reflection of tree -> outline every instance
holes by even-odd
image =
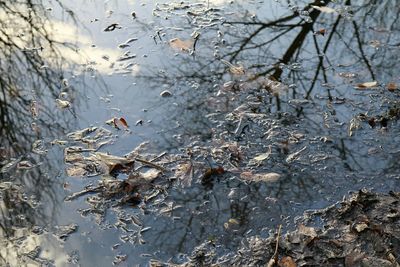
[[[228,131],[225,141],[239,141],[245,146],[261,136],[243,136],[239,140],[232,134],[236,126],[224,121],[215,123],[209,119],[214,112],[219,120],[226,120],[225,115],[248,100],[240,97],[248,88],[265,89],[272,91],[269,95],[254,93],[255,97],[264,98],[252,113],[266,114],[267,119],[279,121],[283,138],[274,140],[263,138],[261,143],[273,142],[275,155],[269,162],[270,169],[286,173],[285,177],[275,185],[267,186],[250,185],[248,194],[251,201],[236,199],[230,208],[203,210],[206,215],[214,220],[210,225],[203,225],[204,218],[198,219],[191,217],[183,223],[188,231],[195,231],[199,233],[198,239],[206,239],[209,232],[205,229],[214,223],[221,227],[229,214],[247,221],[256,214],[265,220],[265,214],[273,214],[275,218],[293,207],[288,203],[278,203],[272,208],[261,207],[259,214],[250,210],[258,207],[266,195],[282,200],[287,199],[300,203],[299,207],[307,208],[307,205],[318,205],[324,198],[323,193],[332,197],[332,191],[346,193],[345,187],[357,183],[357,171],[368,176],[387,170],[391,174],[399,165],[391,160],[368,154],[364,139],[378,133],[371,132],[367,124],[358,136],[347,137],[347,122],[358,113],[381,113],[380,104],[385,105],[386,95],[379,98],[379,104],[369,103],[369,95],[352,94],[352,83],[379,80],[383,83],[394,77],[399,64],[394,57],[396,50],[393,45],[397,43],[398,30],[396,25],[399,6],[392,1],[379,3],[372,1],[358,5],[349,0],[342,4],[334,4],[335,11],[329,15],[311,6],[327,6],[331,1],[316,1],[304,3],[304,8],[292,8],[295,14],[283,15],[273,21],[260,21],[256,18],[233,19],[207,31],[221,31],[224,35],[210,42],[207,33],[203,34],[196,48],[195,58],[182,56],[171,64],[166,64],[166,71],[158,73],[143,73],[142,77],[156,85],[167,84],[182,88],[195,83],[194,88],[183,90],[175,100],[180,105],[173,117],[181,126],[170,130],[187,137],[180,144],[191,141],[194,135],[201,135],[203,139],[198,138],[206,145],[214,146],[215,132]],[[296,152],[300,147],[295,144],[290,145],[286,152],[281,151],[282,144],[291,138],[290,133],[298,130],[307,135],[303,143],[308,149],[309,162],[297,162],[288,164],[285,160],[290,153]],[[213,204],[229,202],[226,197],[229,192],[225,185],[216,184],[209,195],[216,196],[209,201]],[[245,65],[246,75],[229,74],[221,58],[233,64],[240,62]],[[229,80],[234,83],[224,101],[224,96],[218,98],[218,105],[209,104],[218,90],[223,90],[221,84]],[[199,198],[197,190],[176,202],[191,206],[198,202]],[[285,91],[276,92],[267,81],[274,81],[292,85]],[[376,146],[380,145],[388,149],[394,146],[389,140],[377,137]],[[369,45],[380,35],[386,35],[378,40],[378,48]],[[388,134],[393,137],[397,130],[391,128]],[[256,223],[248,223],[248,228],[261,226]],[[321,154],[321,161],[313,158],[314,154]],[[332,156],[329,160],[322,158],[328,153]],[[258,147],[248,153],[261,152]],[[377,28],[385,29],[386,33],[378,32]],[[268,131],[272,123],[261,130]],[[213,58],[214,46],[218,51]],[[215,129],[216,123],[221,129]],[[394,144],[398,150],[399,144]]]
[[[46,225],[52,219],[47,216],[55,211],[44,210],[54,208],[57,204],[57,199],[53,181],[50,177],[54,171],[50,167],[51,163],[41,166],[47,147],[42,145],[41,140],[53,138],[63,132],[72,114],[55,112],[55,98],[61,98],[60,93],[69,93],[69,86],[64,81],[64,75],[62,68],[65,62],[57,47],[63,45],[52,38],[50,19],[46,13],[46,6],[40,2],[33,3],[29,0],[17,1],[0,0],[0,70],[1,74],[0,79],[0,163],[0,229],[2,245],[6,242],[0,253],[0,262],[6,264],[18,250],[18,239],[14,236],[20,228],[29,231],[33,226]],[[8,244],[3,238],[10,239]],[[72,48],[70,44],[65,45]]]

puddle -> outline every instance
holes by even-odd
[[[195,247],[209,240],[220,256],[235,252],[245,238],[268,237],[281,223],[284,231],[294,230],[297,217],[307,210],[323,208],[364,187],[377,192],[397,191],[400,184],[398,157],[400,153],[399,124],[400,113],[398,60],[400,37],[396,22],[399,6],[393,1],[372,4],[331,1],[297,1],[295,5],[286,1],[190,1],[154,3],[150,1],[62,2],[44,1],[31,7],[26,0],[18,4],[1,0],[0,21],[4,29],[0,34],[1,71],[5,74],[0,78],[1,95],[0,200],[1,264],[42,266],[111,266],[147,265],[152,260],[186,263]]]

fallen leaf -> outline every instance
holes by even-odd
[[[195,41],[191,39],[187,40],[182,40],[178,38],[174,38],[169,41],[169,44],[172,48],[177,49],[181,51],[188,52],[193,49],[194,42]]]
[[[360,83],[355,86],[356,89],[366,89],[376,87],[378,83],[376,82],[378,81],[374,81],[370,82]]]
[[[236,66],[229,62],[225,60],[221,60],[222,64],[223,63],[229,67],[229,71],[233,74],[238,75],[244,75],[245,73],[244,67],[241,65],[236,65]]]
[[[286,158],[286,162],[289,163],[290,163],[298,159],[301,153],[305,150],[306,150],[306,146],[301,149],[287,156],[289,157]]]
[[[303,235],[310,236],[308,237],[313,237],[313,238],[318,236],[316,231],[315,228],[311,227],[308,227],[301,224],[298,228],[298,232]]]
[[[239,178],[250,181],[258,182],[262,181],[263,182],[274,182],[278,181],[281,176],[280,174],[272,172],[270,173],[262,173],[254,174],[250,171],[246,172],[242,172]]]
[[[160,95],[162,97],[171,97],[172,95],[172,93],[170,91],[166,90],[165,90],[161,92]]]
[[[214,175],[220,175],[225,173],[225,170],[220,166],[219,166],[215,168],[208,168],[205,172],[203,176],[201,177],[201,181],[202,185],[205,185],[210,184]]]
[[[387,84],[387,89],[391,92],[392,92],[398,89],[399,88],[397,84],[393,82],[391,82]]]
[[[56,102],[59,108],[63,109],[65,108],[69,108],[71,105],[69,101],[58,99],[56,99]]]
[[[260,163],[265,160],[269,158],[272,152],[272,148],[270,145],[268,148],[268,151],[257,156],[252,159],[252,161],[256,163]]]
[[[180,164],[176,169],[175,173],[175,177],[179,180],[182,187],[185,187],[190,186],[193,178],[193,166],[190,161],[186,163]]]
[[[356,251],[353,251],[345,257],[345,266],[348,267],[359,266],[360,261],[366,256],[364,255],[366,254],[362,253]]]
[[[319,31],[314,32],[314,35],[320,35],[324,36],[326,33],[326,29],[322,28],[322,29],[317,30]]]
[[[281,267],[297,267],[297,266],[294,260],[289,256],[285,256],[279,261],[278,266]]]
[[[359,118],[355,117],[351,119],[350,124],[348,130],[348,134],[350,137],[354,135],[355,130],[357,130],[361,128],[361,122]]]
[[[368,228],[368,225],[365,223],[359,223],[361,224],[356,224],[355,226],[355,230],[359,233],[363,231]]]
[[[140,172],[140,176],[144,179],[148,181],[151,181],[159,177],[162,172],[159,170],[153,169],[149,169],[148,171],[141,173]]]
[[[122,116],[120,119],[119,117],[119,120],[124,127],[129,128],[129,127],[126,121]]]
[[[319,6],[311,5],[311,7],[324,13],[330,14],[332,13],[336,13],[336,10],[332,8],[324,6]]]

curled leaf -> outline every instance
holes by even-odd
[[[372,88],[376,87],[378,83],[376,82],[378,81],[374,81],[370,82],[360,83],[355,86],[356,89],[365,89]]]
[[[332,8],[324,6],[318,6],[312,5],[311,7],[324,13],[330,14],[332,13],[336,13],[336,10]]]

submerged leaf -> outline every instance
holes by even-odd
[[[278,181],[281,176],[280,174],[272,172],[270,173],[262,173],[254,174],[250,171],[246,171],[248,172],[242,172],[239,178],[250,181],[258,182],[262,181],[263,182],[274,182]]]
[[[180,164],[177,168],[175,172],[175,177],[179,180],[182,187],[185,187],[190,186],[193,178],[193,166],[191,162],[187,162],[187,163]]]
[[[258,164],[265,160],[269,158],[272,152],[272,148],[271,144],[268,148],[268,151],[257,156],[252,159],[251,162],[252,163]]]
[[[169,41],[169,43],[172,48],[187,52],[188,52],[193,49],[194,42],[195,41],[191,39],[187,40],[182,40],[178,38],[174,38]]]
[[[307,148],[306,146],[301,149],[287,156],[289,157],[286,158],[286,162],[289,163],[293,162],[293,161],[298,159],[299,155]]]

